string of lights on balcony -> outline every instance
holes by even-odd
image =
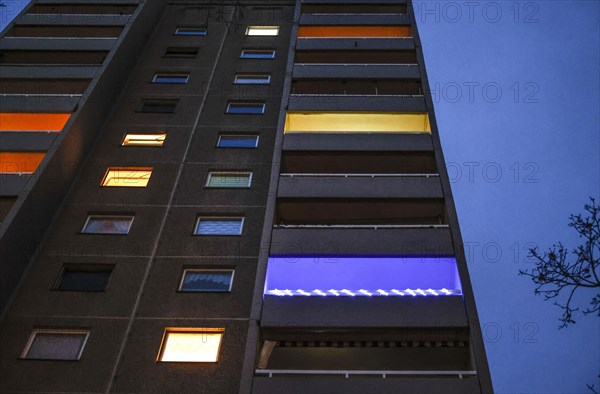
[[[361,296],[365,296],[369,297],[376,296],[410,296],[414,297],[421,296],[451,296],[462,295],[462,291],[458,289],[411,289],[399,290],[395,289],[387,290],[380,289],[374,290],[364,290],[366,289],[354,290],[345,289],[337,290],[336,289],[324,290],[317,289],[308,291],[301,289],[293,290],[287,289],[283,290],[279,289],[267,290],[265,295],[282,296],[346,296],[350,297]]]

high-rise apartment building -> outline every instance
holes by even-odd
[[[34,0],[2,33],[0,40],[0,106],[1,283],[0,392],[123,393],[492,393],[492,387],[455,209],[442,153],[420,43],[410,0],[308,0],[220,1],[198,0]]]

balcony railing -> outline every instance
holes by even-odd
[[[276,224],[273,228],[280,229],[355,229],[371,229],[375,230],[380,229],[402,229],[439,228],[449,228],[449,224],[395,224],[391,225],[381,224],[359,224],[355,225],[337,224]]]
[[[378,173],[380,174],[358,173],[348,173],[344,174],[338,173],[281,173],[280,176],[293,178],[294,177],[341,177],[345,178],[358,177],[375,178],[384,177],[423,177],[427,178],[434,177],[439,177],[439,174],[411,174],[404,173],[394,174],[386,174]]]
[[[258,375],[266,375],[271,378],[275,375],[341,375],[348,379],[352,376],[379,376],[386,379],[389,376],[395,377],[402,376],[443,376],[456,377],[462,380],[464,377],[477,376],[477,372],[473,370],[459,370],[435,371],[417,370],[413,371],[407,370],[400,371],[366,370],[286,370],[264,369],[256,369],[255,372]]]

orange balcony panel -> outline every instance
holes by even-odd
[[[368,37],[391,38],[397,38],[412,37],[412,32],[410,26],[301,26],[298,30],[298,38],[353,38]]]
[[[0,113],[0,131],[53,131],[60,132],[68,120],[71,114],[59,113]]]
[[[0,173],[33,173],[37,168],[45,156],[45,152],[0,152]]]

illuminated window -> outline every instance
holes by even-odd
[[[248,188],[251,186],[252,178],[252,172],[209,172],[206,184],[207,187],[218,188]]]
[[[217,146],[219,148],[254,148],[258,147],[259,139],[259,135],[248,135],[226,134],[221,134],[218,139]]]
[[[105,291],[107,284],[114,267],[113,265],[68,265],[63,268],[61,275],[55,287],[56,290],[69,291],[88,291],[92,292],[97,291]]]
[[[405,38],[412,37],[412,32],[410,27],[406,26],[300,26],[298,29],[298,38],[359,38],[368,37],[391,38]]]
[[[79,360],[89,336],[89,330],[53,329],[35,329],[32,333],[21,357],[27,359],[52,360]]]
[[[134,216],[122,215],[89,215],[82,230],[82,233],[89,234],[128,234],[134,219]]]
[[[266,106],[264,102],[229,102],[226,111],[229,114],[264,114]]]
[[[213,236],[238,236],[242,234],[244,218],[240,217],[222,217],[218,218],[214,217],[199,217],[196,224],[194,234],[198,235]]]
[[[163,146],[164,142],[166,138],[166,133],[144,134],[129,133],[125,135],[121,146],[141,146],[158,147]]]
[[[156,84],[186,84],[189,79],[189,74],[181,74],[161,73],[157,73],[154,77],[152,82]]]
[[[230,292],[232,285],[234,273],[232,269],[227,270],[213,269],[185,269],[183,273],[180,285],[179,290],[183,292]]]
[[[101,186],[110,187],[146,187],[150,179],[153,168],[144,168],[112,167],[107,170],[107,171],[101,183]]]
[[[192,329],[174,328],[165,330],[158,361],[165,362],[217,362],[224,329],[220,328]]]
[[[245,59],[274,59],[276,51],[274,50],[242,50],[240,57],[240,58]]]
[[[45,153],[41,152],[0,152],[0,173],[8,174],[12,173],[31,174],[35,171],[45,156]]]
[[[277,36],[279,32],[279,27],[277,26],[249,26],[246,30],[246,35],[249,36]]]
[[[0,112],[0,131],[29,131],[52,132],[60,132],[68,120],[71,114],[51,113],[4,113]]]
[[[195,58],[198,53],[198,48],[192,47],[168,47],[164,53],[163,57],[168,58]]]
[[[269,84],[272,77],[268,74],[235,74],[234,84]]]
[[[361,113],[355,112],[288,112],[286,116],[285,132],[288,133],[430,133],[430,127],[428,115],[422,113],[418,114],[365,112]]]
[[[194,36],[204,36],[208,33],[206,28],[184,27],[178,27],[175,32],[175,35]]]

